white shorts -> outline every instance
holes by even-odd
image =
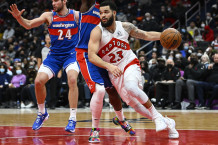
[[[49,67],[42,65],[44,64],[41,64],[39,69],[38,72],[39,74],[39,72],[43,72],[47,74],[50,80],[52,77],[53,77],[55,73],[51,70],[53,69],[47,68]],[[77,62],[76,62],[74,63],[73,63],[66,67],[65,72],[66,70],[66,74],[69,70],[74,70],[78,72],[79,74],[80,70],[78,66]]]
[[[124,74],[117,78],[113,76],[114,75],[109,72],[109,76],[112,83],[118,92],[118,93],[124,102],[126,102],[126,104],[129,104],[130,101],[136,98],[133,98],[135,97],[130,96],[127,92],[125,88],[125,84],[131,81],[136,81],[138,84],[139,88],[143,89],[142,88],[142,85],[141,70],[139,66],[135,64],[130,66],[125,70]]]

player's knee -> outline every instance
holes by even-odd
[[[38,87],[42,87],[44,84],[45,86],[46,80],[41,79],[43,78],[37,77],[36,76],[35,82],[35,86]]]
[[[72,76],[69,76],[68,79],[68,83],[69,87],[76,87],[77,85],[77,78]]]
[[[96,84],[96,91],[94,92],[98,93],[99,96],[103,96],[104,98],[105,90],[105,89],[103,85]]]
[[[135,96],[137,92],[137,88],[138,90],[137,86],[133,85],[130,84],[132,83],[126,83],[125,86],[125,88],[128,93],[129,94],[133,96]]]
[[[119,99],[119,95],[115,88],[113,87],[111,88],[107,88],[106,91],[108,93],[110,101],[116,100]]]

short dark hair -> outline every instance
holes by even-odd
[[[117,11],[117,7],[115,3],[114,2],[110,0],[107,0],[103,2],[100,4],[100,7],[107,6],[109,6],[111,10],[116,11]]]

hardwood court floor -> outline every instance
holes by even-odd
[[[111,121],[115,114],[112,109],[104,109],[101,118],[100,128],[101,128],[100,134],[101,140],[101,145],[142,145],[146,144],[159,145],[175,145],[184,144],[197,145],[195,144],[204,145],[214,145],[218,144],[218,110],[212,110],[208,111],[202,110],[195,110],[191,111],[181,110],[177,111],[165,110],[159,110],[162,114],[174,119],[176,122],[176,127],[180,134],[180,139],[168,139],[168,131],[163,131],[157,134],[155,131],[155,126],[152,121],[136,113],[131,109],[125,109],[124,114],[136,131],[136,136],[130,136],[122,130],[119,126],[115,126]],[[47,110],[50,116],[41,129],[37,131],[33,131],[31,128],[32,124],[36,118],[37,109],[0,109],[0,145],[12,145],[16,144],[21,145],[31,145],[29,144],[44,145],[50,144],[59,145],[91,145],[88,141],[91,125],[91,114],[89,109],[79,109],[77,115],[77,122],[76,131],[74,134],[63,131],[68,122],[69,113],[69,109],[58,108],[54,110]]]

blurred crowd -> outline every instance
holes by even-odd
[[[218,1],[214,1],[208,5],[207,12],[202,15],[197,15],[190,20],[187,27],[185,25],[184,13],[195,4],[198,0],[114,0],[119,9],[117,16],[117,20],[130,22],[139,28],[146,31],[156,31],[160,32],[167,28],[179,19],[181,23],[180,31],[182,35],[182,42],[179,48],[175,50],[167,50],[161,46],[159,41],[153,42],[137,54],[142,68],[142,79],[144,83],[144,90],[155,105],[164,109],[184,109],[180,103],[187,99],[188,105],[185,109],[212,109],[214,105],[215,101],[218,97],[216,92],[218,83],[218,56],[217,52],[218,48]],[[50,44],[46,40],[47,28],[46,24],[30,30],[27,30],[20,26],[7,11],[8,7],[14,1],[1,0],[0,17],[0,106],[3,108],[25,108],[36,107],[36,99],[34,93],[34,81],[43,56],[43,48]],[[47,83],[46,87],[48,94],[46,98],[46,105],[52,109],[59,107],[69,107],[67,96],[68,90],[65,71],[62,71]],[[18,9],[25,9],[23,17],[29,19],[39,17],[42,12],[52,10],[52,6],[51,1],[43,0],[23,0],[18,3]],[[78,79],[79,95],[79,102],[78,107],[89,107],[89,103],[91,94],[83,78],[80,75]],[[142,46],[148,42],[129,37],[130,48],[135,52]],[[81,4],[81,0],[68,0],[68,7],[79,10]],[[104,108],[109,106],[107,97],[104,102]],[[205,6],[204,1],[200,1],[203,8]],[[124,102],[124,108],[128,106]]]

